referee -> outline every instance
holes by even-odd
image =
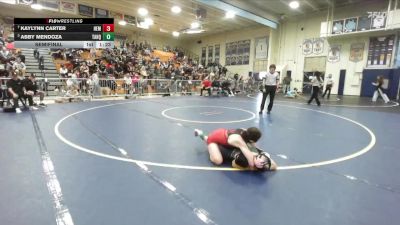
[[[262,100],[259,114],[261,114],[264,109],[266,99],[269,94],[270,96],[270,101],[269,101],[267,114],[270,114],[271,111],[273,106],[273,103],[279,80],[279,76],[278,72],[275,72],[276,68],[275,64],[271,64],[269,67],[269,71],[263,79],[263,88],[262,93],[263,91],[263,96]]]

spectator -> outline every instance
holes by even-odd
[[[322,97],[323,99],[327,92],[328,92],[327,100],[328,99],[330,98],[331,90],[333,86],[334,83],[332,78],[332,74],[329,74],[327,79],[326,86],[324,93],[323,93]]]
[[[23,80],[23,86],[24,86],[27,93],[27,95],[29,95],[33,97],[35,96],[39,96],[39,106],[45,106],[45,104],[43,102],[45,93],[42,91],[38,89],[38,86],[35,77],[36,77],[35,74],[31,73],[28,77]],[[29,98],[27,99],[31,101],[32,98]],[[32,101],[32,103],[33,104],[29,103],[31,105],[35,105]]]
[[[18,53],[18,57],[21,61],[21,62],[25,64],[25,55],[22,54],[22,51],[19,51]]]
[[[114,73],[114,74],[116,78],[121,78],[123,75],[124,70],[123,69],[122,65],[119,63],[118,63],[115,68]]]
[[[89,72],[89,68],[86,64],[86,62],[83,62],[80,67],[79,71],[80,73],[80,77],[85,78],[89,77],[90,76]]]
[[[69,72],[67,68],[66,69],[64,64],[62,64],[60,68],[59,73],[62,78],[66,78],[67,77]]]
[[[3,46],[0,52],[0,59],[3,63],[7,61],[8,61],[11,56],[10,52],[9,52],[5,46]]]
[[[24,63],[22,62],[20,58],[17,58],[15,63],[13,65],[13,70],[19,75],[17,76],[24,77],[26,71],[26,67]]]
[[[205,78],[202,82],[202,88],[200,92],[200,96],[204,95],[203,94],[203,91],[206,90],[208,91],[209,96],[211,96],[211,81],[207,79],[209,78]]]
[[[286,75],[283,80],[283,93],[285,93],[286,94],[289,90],[290,92],[290,84],[292,80],[292,78],[290,76]]]
[[[39,54],[40,56],[38,49],[34,49],[34,58],[38,60],[39,60]]]
[[[26,90],[21,80],[18,76],[17,73],[13,72],[12,75],[11,79],[7,82],[7,89],[10,96],[13,100],[13,108],[15,108],[16,112],[17,113],[21,113],[21,111],[19,107],[19,100],[23,100],[28,99],[29,101],[29,105],[31,110],[33,110],[38,109],[33,106],[33,103],[32,96],[27,94]]]
[[[234,94],[231,89],[231,87],[230,89],[231,83],[227,77],[224,81],[222,81],[221,87],[224,92],[226,92],[229,97],[233,97],[234,95]]]

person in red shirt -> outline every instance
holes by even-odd
[[[208,80],[208,78],[205,78],[202,82],[202,88],[200,94],[201,97],[203,94],[203,90],[207,90],[210,97],[211,95],[211,82],[212,81]]]

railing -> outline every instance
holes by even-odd
[[[91,97],[95,98],[111,96],[131,96],[135,95],[139,96],[152,95],[190,95],[199,94],[202,87],[202,80],[185,80],[163,79],[102,79],[80,78],[36,78],[38,89],[46,93],[60,97]],[[252,80],[247,81],[249,82],[237,81],[231,81],[229,87],[233,92],[246,94],[258,92],[260,83]],[[6,92],[6,83],[11,78],[0,78],[0,89],[2,93]],[[223,91],[218,88],[215,87],[211,88],[219,94],[219,90],[223,95]],[[50,91],[49,88],[49,85],[56,87]]]

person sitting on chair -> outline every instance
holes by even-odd
[[[16,113],[21,113],[19,106],[18,99],[19,101],[20,99],[25,107],[24,99],[28,98],[29,102],[30,109],[33,110],[38,109],[33,106],[33,103],[32,96],[28,95],[26,90],[18,76],[16,72],[12,72],[12,76],[10,80],[7,83],[7,88],[9,95],[13,100],[13,108],[15,108]]]
[[[235,95],[234,94],[230,87],[231,85],[231,83],[227,77],[226,79],[222,81],[221,86],[222,90],[227,94],[227,96],[231,97]]]
[[[212,82],[211,87],[212,91],[216,90],[218,95],[222,93],[221,83],[216,77]]]
[[[202,88],[200,92],[200,96],[204,95],[203,94],[203,90],[207,90],[210,97],[211,95],[211,82],[208,78],[207,76],[202,82]]]
[[[269,155],[265,154],[260,155],[261,150],[259,151],[255,146],[256,143],[262,135],[260,130],[254,126],[247,129],[236,129],[230,130],[221,128],[213,131],[207,136],[202,130],[195,129],[195,136],[199,136],[202,140],[206,142],[211,161],[216,165],[220,165],[226,161],[232,162],[232,166],[236,168],[246,168],[250,170],[276,170],[277,166],[275,162],[271,159]]]
[[[46,106],[43,102],[45,93],[43,91],[39,90],[38,91],[38,86],[35,78],[36,78],[35,74],[33,73],[31,73],[28,77],[23,80],[23,85],[25,88],[27,92],[27,95],[29,95],[33,97],[35,96],[39,96],[39,106]],[[32,104],[35,105],[35,103]]]

